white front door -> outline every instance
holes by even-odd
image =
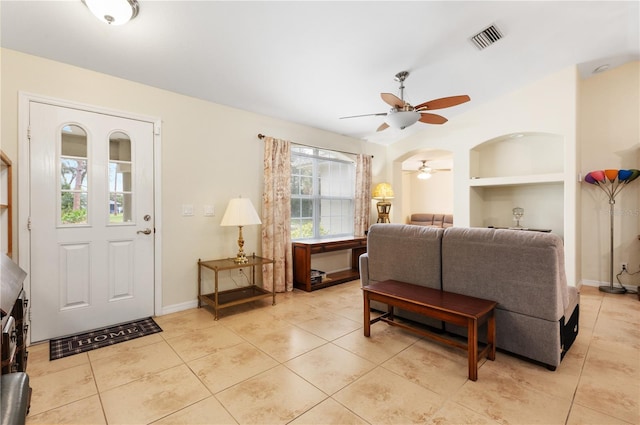
[[[35,342],[150,316],[154,314],[154,272],[153,123],[31,101],[29,105],[30,145],[30,224],[31,341]]]

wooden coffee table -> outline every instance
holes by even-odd
[[[478,360],[486,355],[489,360],[494,360],[496,351],[495,343],[496,337],[495,315],[494,311],[497,303],[493,301],[457,294],[413,284],[392,280],[387,280],[368,285],[363,287],[364,304],[364,336],[369,337],[371,324],[381,321],[404,328],[436,341],[467,350],[468,356],[468,375],[470,380],[476,381],[478,376]],[[411,326],[407,324],[394,321],[394,306],[442,321],[467,328],[467,340],[466,344],[448,337]],[[370,311],[370,300],[375,300],[389,305],[388,312],[371,320]],[[487,323],[487,345],[478,353],[478,326]]]

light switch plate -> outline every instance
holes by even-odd
[[[211,217],[213,217],[215,214],[214,206],[212,205],[204,205],[204,216]]]
[[[194,214],[194,208],[192,204],[183,204],[182,207],[182,215],[185,216],[193,216]]]

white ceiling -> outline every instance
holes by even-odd
[[[380,100],[380,92],[399,94],[394,75],[403,69],[412,72],[405,84],[405,99],[414,105],[435,98],[463,94],[471,96],[471,103],[437,111],[451,120],[462,111],[568,66],[577,65],[584,78],[595,68],[605,63],[613,67],[640,58],[639,1],[540,2],[432,1],[319,1],[276,2],[272,1],[140,1],[140,15],[123,27],[108,26],[93,17],[81,1],[2,1],[0,5],[2,46],[229,106],[387,145],[429,125],[420,123],[404,130],[389,129],[379,133],[374,132],[384,117],[370,117],[339,120],[341,116],[385,112],[390,108]],[[498,26],[505,38],[480,52],[468,39],[491,24]]]

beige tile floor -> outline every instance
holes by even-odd
[[[106,348],[50,362],[47,343],[31,346],[28,367],[33,393],[28,424],[368,424],[640,424],[640,302],[635,295],[608,295],[588,286],[582,289],[580,331],[576,342],[555,373],[498,351],[496,361],[483,361],[477,382],[468,381],[466,353],[428,341],[382,323],[373,325],[371,339],[362,335],[362,305],[359,280],[310,293],[298,291],[278,295],[276,307],[266,301],[224,310],[218,322],[207,308],[189,310],[156,318],[164,332]]]

